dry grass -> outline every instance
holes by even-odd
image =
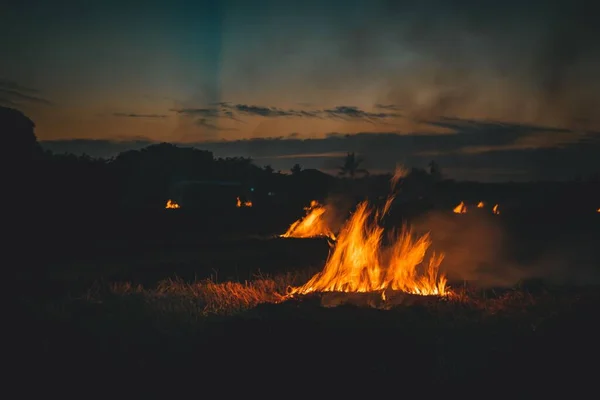
[[[278,303],[284,300],[287,288],[306,278],[298,274],[290,273],[273,277],[259,276],[250,281],[240,282],[229,281],[220,283],[210,279],[203,280],[190,283],[178,278],[163,280],[154,288],[145,288],[140,285],[133,285],[127,282],[109,284],[109,293],[118,297],[135,296],[141,296],[147,304],[154,306],[163,311],[177,311],[190,312],[202,315],[216,314],[223,315],[231,315],[257,306],[264,303]],[[102,300],[97,291],[95,294],[89,294],[88,299]]]
[[[86,299],[93,302],[106,303],[110,302],[121,304],[127,308],[132,306],[139,307],[155,317],[178,317],[195,320],[208,315],[232,315],[248,310],[265,303],[277,304],[286,300],[287,289],[291,286],[301,286],[312,276],[312,270],[301,273],[290,273],[274,276],[257,275],[254,279],[242,282],[228,281],[219,283],[212,278],[193,282],[188,282],[178,278],[163,280],[154,287],[148,288],[126,282],[112,283],[103,287],[96,287],[88,292]],[[435,309],[439,312],[471,316],[473,311],[482,317],[496,315],[506,315],[515,316],[528,314],[534,309],[556,307],[566,300],[548,293],[535,295],[520,289],[505,289],[498,292],[461,288],[451,290],[449,296],[426,302],[428,308]],[[396,308],[391,302],[386,308]]]

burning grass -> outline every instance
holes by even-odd
[[[165,207],[167,209],[179,209],[180,207],[180,205],[176,202],[170,199],[168,199],[166,204]]]
[[[399,234],[391,232],[384,241],[384,229],[380,223],[389,211],[395,197],[393,192],[401,177],[405,175],[405,169],[398,165],[391,181],[391,193],[381,209],[372,208],[367,201],[359,203],[351,218],[345,223],[337,237],[323,270],[315,275],[304,285],[297,287],[291,287],[288,291],[288,296],[303,295],[316,292],[378,293],[385,301],[385,291],[389,290],[421,295],[437,295],[442,296],[447,294],[446,277],[438,271],[444,255],[429,254],[429,259],[425,260],[431,242],[429,233],[416,238],[410,228],[404,226]],[[297,221],[286,233],[289,237],[296,230],[302,229],[312,234],[316,232],[313,228],[319,225],[319,231],[323,231],[325,220],[321,217],[325,210],[313,201],[305,219]]]
[[[444,256],[432,254],[426,263],[423,263],[431,242],[428,234],[415,238],[410,229],[405,227],[398,235],[390,234],[388,244],[384,244],[384,230],[377,222],[389,207],[387,202],[382,214],[372,209],[365,201],[359,205],[351,218],[342,229],[323,270],[302,286],[290,289],[290,295],[318,292],[381,292],[388,289],[422,295],[446,295],[446,277],[439,274],[439,268]]]
[[[498,315],[518,316],[527,314],[542,307],[548,311],[565,303],[565,299],[575,301],[578,297],[569,297],[552,290],[532,291],[520,286],[491,290],[483,290],[470,287],[462,287],[443,296],[430,296],[416,295],[400,291],[387,290],[382,292],[314,292],[301,296],[287,296],[285,289],[307,279],[307,273],[288,273],[272,277],[260,276],[253,280],[242,282],[216,282],[210,279],[193,282],[186,282],[180,278],[163,280],[155,288],[146,288],[126,282],[114,283],[102,288],[97,286],[90,290],[84,299],[93,303],[117,303],[123,306],[134,304],[148,311],[147,315],[177,316],[190,320],[213,315],[230,316],[246,312],[264,304],[282,304],[286,303],[305,304],[318,304],[322,307],[329,308],[343,306],[389,310],[417,307],[424,308],[433,312],[447,312],[459,317],[475,312],[480,317]]]
[[[467,207],[463,201],[461,201],[453,210],[454,213],[459,214],[463,214],[467,213]]]
[[[313,200],[308,207],[305,207],[306,215],[293,223],[290,226],[286,232],[279,236],[286,238],[305,238],[326,237],[332,240],[336,239],[334,232],[330,229],[329,224],[325,217],[327,208],[319,203],[315,200]]]
[[[239,196],[237,197],[236,198],[236,206],[237,208],[248,207],[252,207],[253,205],[252,201],[248,200],[242,201]]]

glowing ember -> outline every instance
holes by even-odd
[[[404,226],[399,235],[390,235],[389,245],[383,242],[384,229],[378,224],[384,213],[370,208],[367,202],[362,202],[342,229],[323,270],[315,275],[305,285],[288,290],[290,295],[317,292],[370,292],[381,291],[383,300],[387,289],[422,295],[447,295],[446,280],[445,276],[439,274],[439,268],[444,256],[432,254],[428,261],[424,262],[426,253],[431,243],[429,233],[415,239],[410,229]]]
[[[485,204],[485,203],[481,201],[477,204],[477,208],[484,208]]]
[[[165,208],[168,209],[179,209],[180,207],[181,206],[177,203],[169,199],[166,204]]]
[[[460,214],[464,214],[467,212],[467,208],[464,202],[462,200],[453,210],[454,213]]]
[[[323,237],[327,237],[333,240],[336,239],[335,235],[331,230],[324,216],[327,209],[316,201],[312,200],[309,207],[305,207],[306,215],[292,224],[284,234],[280,235],[280,237],[293,237],[300,238]]]
[[[240,208],[243,207],[252,207],[253,205],[252,201],[246,201],[242,202],[239,196],[236,199],[236,207]]]
[[[496,204],[493,208],[492,210],[493,214],[499,215],[500,213],[498,204]]]

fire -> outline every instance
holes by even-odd
[[[336,239],[335,235],[331,230],[324,216],[327,209],[315,200],[312,200],[309,207],[305,207],[306,215],[292,224],[284,234],[280,235],[282,237],[294,237],[299,238],[322,237],[327,237],[333,240]]]
[[[252,207],[253,205],[252,201],[246,201],[242,202],[239,196],[236,199],[236,207],[240,208],[241,207]]]
[[[168,199],[165,208],[168,209],[179,209],[180,207],[180,205],[174,201],[173,201],[170,199]]]
[[[485,204],[483,201],[481,201],[477,204],[477,208],[484,208]]]
[[[443,259],[443,255],[433,255],[424,263],[426,253],[431,244],[429,233],[416,239],[409,228],[403,227],[399,234],[391,234],[384,245],[384,228],[378,223],[386,213],[371,208],[367,202],[362,202],[341,230],[323,270],[315,275],[303,286],[290,288],[289,295],[315,292],[382,292],[381,297],[385,300],[385,290],[393,290],[422,295],[447,295],[446,277],[439,274],[439,267]]]
[[[500,213],[498,204],[496,204],[493,208],[492,210],[493,214],[499,215]],[[600,210],[599,211],[600,213]]]
[[[464,202],[462,200],[453,210],[453,212],[459,214],[463,214],[467,212],[467,208]]]

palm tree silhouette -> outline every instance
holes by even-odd
[[[362,163],[363,163],[364,159],[360,157],[356,156],[354,152],[350,153],[347,153],[346,157],[345,157],[343,165],[339,167],[338,176],[348,176],[351,178],[355,178],[359,174],[369,175],[369,172],[363,168],[359,168]]]

